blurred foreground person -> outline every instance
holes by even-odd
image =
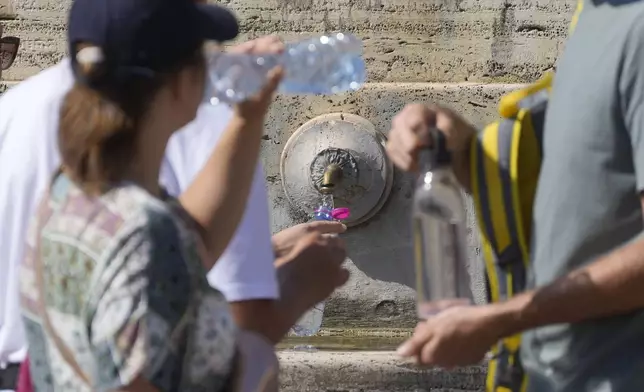
[[[228,127],[213,154],[191,186],[176,201],[157,184],[164,152],[171,133],[193,120],[204,93],[205,67],[202,46],[206,40],[225,41],[237,35],[237,23],[229,12],[213,6],[197,6],[186,0],[75,0],[69,19],[70,56],[77,82],[62,102],[59,136],[62,168],[54,177],[36,215],[21,273],[21,296],[30,352],[32,379],[36,390],[187,390],[234,390],[237,373],[247,368],[241,365],[251,335],[241,340],[223,296],[207,284],[206,273],[225,248],[241,218],[257,160],[264,116],[280,77],[277,71],[271,76],[267,88],[255,98],[236,106]],[[345,255],[338,239],[317,237],[298,242],[291,251],[305,254],[304,247],[338,267]]]
[[[3,27],[0,23],[0,79],[1,81],[3,71],[8,69],[13,63],[17,54],[19,46],[19,39],[16,37],[3,37]],[[16,383],[20,363],[20,359],[10,358],[4,359],[0,354],[0,392],[11,391]],[[5,309],[7,308],[6,299],[0,300],[0,327],[3,323]],[[7,273],[0,275],[0,288],[5,287],[9,285],[9,278]],[[13,318],[18,319],[17,314]],[[0,334],[0,341],[2,340],[1,333]]]
[[[210,284],[222,292],[228,301],[236,323],[241,328],[259,333],[274,343],[278,342],[298,318],[309,308],[326,297],[347,279],[347,272],[336,262],[330,262],[326,248],[337,246],[320,237],[325,233],[342,233],[347,228],[339,222],[311,222],[291,227],[271,237],[267,195],[263,169],[257,161],[243,217],[224,253],[217,258],[211,251],[208,256],[208,266],[218,260],[207,276]],[[61,162],[57,140],[60,108],[67,92],[75,85],[70,60],[66,58],[60,63],[21,83],[0,97],[0,218],[4,223],[0,228],[0,270],[7,272],[0,275],[0,366],[9,362],[12,375],[4,387],[12,389],[19,364],[25,357],[26,345],[18,304],[18,265],[24,257],[24,246],[27,223],[36,211],[36,204]],[[218,143],[226,141],[225,125],[238,118],[233,109],[225,105],[201,104],[194,119],[171,136],[163,159],[159,179],[170,195],[179,197],[196,180],[206,181],[206,189],[194,199],[196,203],[213,203],[238,180],[236,176],[199,175],[202,169],[220,171],[217,161],[213,157],[213,149]],[[283,44],[275,37],[264,37],[232,47],[232,51],[244,53],[269,53],[282,50]]]
[[[528,374],[527,392],[627,392],[643,390],[644,379],[644,218],[644,1],[599,1],[585,0],[576,26],[559,61],[545,119],[541,165],[533,211],[529,289],[504,302],[486,305],[450,309],[418,325],[415,335],[399,349],[401,355],[415,358],[420,364],[450,367],[477,363],[499,339],[526,331],[522,336],[522,362]],[[389,155],[400,168],[412,170],[417,167],[418,151],[429,144],[429,130],[435,127],[443,131],[454,157],[454,170],[465,188],[470,186],[470,146],[476,135],[474,128],[455,113],[442,107],[415,104],[405,108],[394,120],[387,147]]]
[[[8,69],[13,63],[17,55],[20,41],[18,37],[3,36],[3,27],[0,23],[0,79],[1,81],[3,71]],[[9,391],[13,390],[18,374],[20,358],[8,358],[4,359],[0,353],[0,392]],[[9,307],[4,296],[0,296],[0,323],[0,327],[3,323],[5,310]],[[0,288],[9,286],[9,278],[8,274],[4,273],[0,275]],[[18,320],[17,309],[14,312],[14,318]],[[2,140],[2,135],[0,132],[0,140]],[[2,340],[1,333],[0,334],[0,341]],[[16,298],[15,294],[12,298]]]

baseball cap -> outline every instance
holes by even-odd
[[[79,61],[101,62],[101,78],[104,83],[137,75],[151,75],[170,70],[194,54],[204,42],[209,40],[223,42],[235,38],[239,31],[237,20],[229,10],[219,6],[202,3],[197,3],[193,0],[74,0],[70,11],[68,25],[68,39],[72,64],[77,78],[82,79],[83,75],[78,70]],[[90,45],[80,51],[76,50],[79,43]]]

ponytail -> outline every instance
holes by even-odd
[[[75,68],[77,82],[67,94],[61,107],[58,140],[63,166],[67,174],[87,193],[96,195],[102,193],[111,185],[120,181],[131,163],[135,152],[139,126],[143,116],[147,113],[149,104],[163,83],[162,77],[136,77],[109,83],[104,82],[107,70],[101,59],[101,52],[98,47],[86,44],[78,45]]]
[[[61,109],[58,142],[63,164],[67,172],[87,193],[96,194],[102,193],[105,187],[119,180],[122,174],[129,165],[136,142],[136,126],[139,119],[126,113],[121,107],[94,90],[77,83],[66,96]]]
[[[101,59],[99,47],[82,44],[77,47],[75,70],[77,81],[65,98],[61,108],[58,138],[58,143],[65,172],[87,193],[96,195],[104,192],[112,185],[124,179],[124,175],[131,165],[136,151],[140,124],[161,87],[186,66],[204,66],[204,58],[200,50],[180,63],[173,69],[161,74],[133,74],[125,78],[105,78],[108,71]]]

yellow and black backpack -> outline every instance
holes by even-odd
[[[532,215],[532,208],[541,166],[543,129],[546,109],[554,75],[549,71],[536,83],[502,97],[499,107],[500,120],[485,127],[473,142],[471,148],[471,169],[472,193],[481,235],[482,255],[485,263],[488,300],[492,302],[503,301],[524,290],[526,286],[526,273],[529,261]],[[520,334],[502,339],[492,350],[492,358],[488,364],[486,392],[524,392],[527,387],[527,378],[520,360]],[[579,0],[571,22],[570,32],[574,29],[583,7],[583,0]]]
[[[471,147],[471,179],[472,193],[481,235],[482,255],[485,263],[488,301],[495,302],[505,300],[525,289],[527,268],[529,260],[529,246],[533,204],[541,163],[541,148],[544,118],[553,74],[548,73],[541,80],[525,89],[510,94],[502,98],[499,109],[503,119],[487,126],[478,136]],[[486,387],[487,392],[520,392],[524,390],[526,382],[519,355],[520,335],[502,339],[492,350],[493,357],[488,364],[488,376]]]

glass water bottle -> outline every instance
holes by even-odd
[[[434,147],[421,152],[421,171],[417,181],[413,202],[412,228],[415,259],[418,316],[423,320],[451,307],[473,304],[473,298],[467,266],[466,213],[464,201],[460,186],[451,168],[451,157],[445,146],[445,140],[442,134],[438,130],[434,134]]]

